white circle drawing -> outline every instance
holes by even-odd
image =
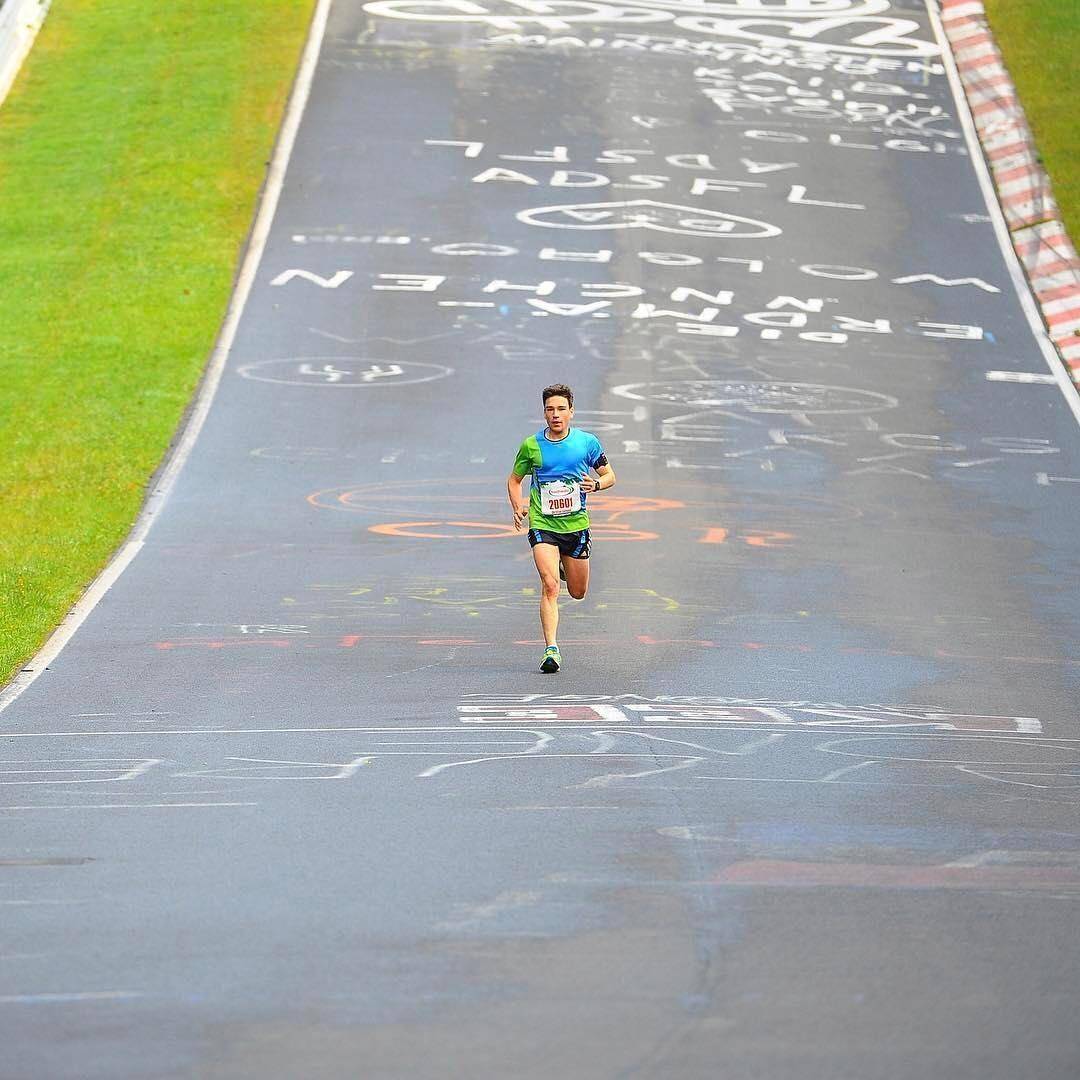
[[[417,384],[445,378],[453,373],[453,369],[442,365],[427,363],[396,361],[366,358],[332,357],[319,356],[273,359],[242,365],[237,373],[247,379],[284,385],[329,387],[359,389]]]
[[[522,222],[539,227],[578,230],[596,230],[643,229],[694,236],[716,237],[728,239],[765,238],[779,235],[782,229],[769,223],[707,209],[657,202],[646,198],[626,201],[545,206],[518,212],[516,216]]]
[[[868,413],[896,407],[900,403],[893,396],[852,388],[803,383],[709,380],[682,381],[624,384],[614,388],[615,395],[634,400],[651,400],[706,409],[738,409],[751,413]]]
[[[368,14],[412,21],[450,23],[456,22],[483,23],[497,29],[514,30],[523,25],[533,24],[552,29],[564,29],[572,22],[615,22],[637,24],[670,21],[673,15],[667,11],[650,9],[646,4],[634,9],[590,0],[549,0],[543,3],[532,0],[508,0],[504,3],[481,4],[466,0],[375,0],[362,8]]]

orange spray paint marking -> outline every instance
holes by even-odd
[[[793,534],[776,531],[769,531],[749,535],[745,538],[747,544],[758,547],[773,548],[787,547],[785,541],[794,540]]]
[[[612,496],[604,495],[601,502],[596,505],[589,504],[590,519],[606,514],[606,522],[613,522],[624,514],[642,512],[653,512],[685,508],[685,504],[680,501],[667,499],[631,496]]]
[[[454,540],[499,539],[524,535],[524,531],[516,531],[512,524],[492,522],[438,521],[417,521],[383,523],[369,527],[368,531],[382,535],[413,538]],[[590,528],[593,535],[608,540],[642,541],[657,540],[660,534],[648,531],[631,529],[628,525],[617,523],[593,523]]]
[[[781,548],[787,546],[786,542],[795,539],[794,534],[778,531],[758,531],[738,538],[750,546],[770,548]],[[729,530],[723,527],[711,526],[706,528],[704,535],[698,542],[702,544],[725,544],[731,536]]]
[[[722,544],[726,542],[729,534],[727,529],[719,527],[708,527],[705,534],[699,542],[703,544]]]
[[[378,534],[401,537],[432,539],[479,539],[502,538],[519,534],[511,524],[487,522],[442,521],[408,522],[385,523],[368,527],[370,531]],[[467,530],[463,532],[451,532],[447,529]],[[436,529],[443,531],[426,531]]]
[[[606,523],[594,524],[590,524],[590,533],[597,538],[609,541],[613,540],[626,541],[646,541],[658,539],[660,535],[653,532],[631,529],[628,525]]]

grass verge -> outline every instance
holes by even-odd
[[[1077,153],[1077,127],[1074,112],[1080,81],[1077,54],[1080,49],[1080,4],[1061,0],[984,0],[988,18],[1027,115],[1040,156],[1051,179],[1055,198],[1074,243],[1080,242],[1080,158]]]
[[[0,686],[33,654],[123,540],[140,507],[147,481],[158,465],[199,379],[226,307],[234,272],[304,40],[315,0],[187,0],[182,4],[149,4],[142,0],[55,0],[33,51],[0,113],[0,518]]]

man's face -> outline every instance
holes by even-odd
[[[569,427],[574,411],[566,397],[560,396],[551,396],[545,403],[544,409],[545,419],[550,430],[556,434],[565,434]]]

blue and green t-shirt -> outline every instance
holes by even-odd
[[[524,441],[518,451],[513,470],[514,476],[531,476],[529,520],[531,528],[561,533],[578,532],[589,528],[589,516],[585,505],[586,495],[577,486],[590,470],[608,463],[603,448],[595,435],[572,427],[563,439],[556,441],[548,440],[545,428]],[[557,510],[565,506],[576,506],[580,498],[580,508],[568,513],[545,513],[542,493],[546,488],[549,506]]]

